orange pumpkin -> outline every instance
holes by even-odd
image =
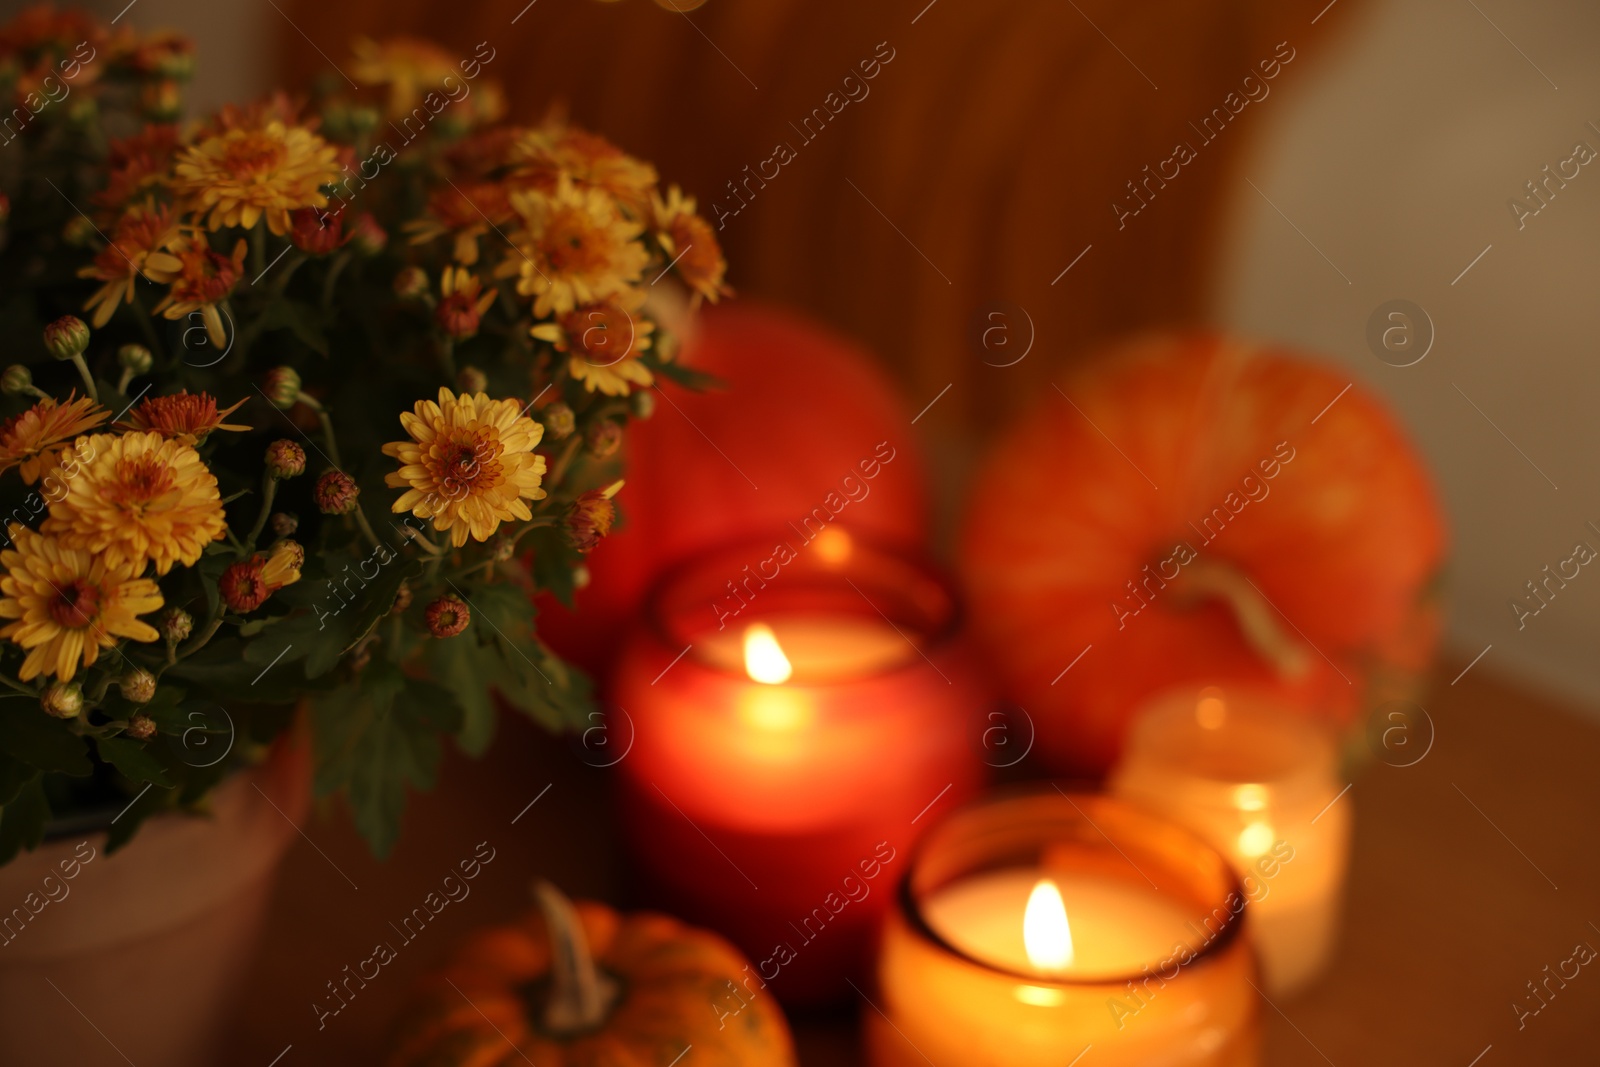
[[[716,545],[782,535],[821,509],[841,525],[881,543],[919,549],[926,539],[928,507],[925,470],[909,415],[896,389],[862,347],[795,313],[759,303],[740,301],[705,309],[695,320],[680,361],[722,381],[722,386],[696,393],[668,384],[658,393],[653,418],[631,424],[627,444],[627,484],[617,500],[624,521],[588,557],[593,582],[578,593],[576,614],[553,603],[541,603],[541,635],[560,653],[591,670],[601,670],[618,646],[617,632],[638,614],[650,583],[671,565]],[[880,464],[879,443],[888,441],[893,461]],[[876,474],[863,477],[862,463]]]
[[[511,1067],[531,1062],[541,1067],[611,1067],[633,1064],[663,1067],[683,1061],[708,1067],[794,1067],[796,1060],[785,1019],[760,979],[733,948],[717,936],[657,914],[620,915],[592,901],[573,904],[545,882],[534,887],[540,908],[519,924],[483,931],[469,940],[446,967],[425,981],[414,1009],[407,1013],[388,1067]]]
[[[999,442],[979,474],[963,536],[962,567],[977,630],[990,649],[1010,696],[1026,711],[1037,729],[1037,750],[1052,770],[1099,773],[1117,756],[1127,719],[1151,693],[1178,683],[1247,681],[1277,685],[1286,702],[1346,722],[1376,700],[1392,698],[1427,665],[1440,625],[1433,585],[1445,554],[1445,529],[1435,491],[1423,464],[1379,399],[1340,372],[1285,351],[1206,334],[1146,337],[1107,355],[1055,390]]]

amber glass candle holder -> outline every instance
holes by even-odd
[[[1259,1062],[1259,1020],[1255,962],[1245,931],[1240,882],[1224,857],[1192,833],[1131,804],[1101,795],[1069,794],[1047,787],[990,795],[950,815],[921,840],[882,934],[873,1006],[863,1010],[868,1058],[875,1067],[909,1067],[933,1062],[942,1067],[1063,1067],[1083,1055],[1085,1064],[1178,1067],[1252,1067]],[[1040,892],[1044,881],[1059,895]]]
[[[633,746],[618,766],[624,827],[654,902],[730,936],[755,962],[750,992],[770,987],[789,1003],[814,1003],[850,997],[847,977],[859,976],[868,935],[887,906],[915,835],[978,789],[984,769],[969,729],[992,702],[961,633],[959,609],[949,584],[929,566],[831,527],[807,543],[795,537],[733,546],[700,557],[668,576],[652,593],[645,622],[623,650],[614,688],[615,702],[633,723]],[[783,656],[775,671],[770,654],[775,644]]]

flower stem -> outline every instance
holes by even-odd
[[[38,692],[22,683],[13,679],[6,674],[0,674],[0,682],[22,694],[38,699]]]
[[[363,508],[358,505],[352,514],[360,531],[374,549],[386,547],[382,541],[378,538],[365,515]]]
[[[258,221],[251,234],[251,248],[252,274],[258,278],[266,269],[266,226],[264,217]]]
[[[253,549],[261,533],[265,526],[273,504],[278,480],[269,472],[263,472],[262,501],[259,512],[254,524],[245,539],[246,546]]]
[[[88,395],[97,402],[99,400],[97,387],[81,354],[71,356],[72,361],[77,368],[85,384]]]

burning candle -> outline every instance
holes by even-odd
[[[987,711],[987,695],[958,633],[955,602],[946,584],[926,568],[832,528],[785,553],[736,547],[698,559],[662,581],[648,604],[648,623],[630,638],[618,670],[613,696],[635,728],[632,750],[620,763],[624,822],[635,856],[660,904],[731,937],[755,960],[756,980],[793,1003],[844,998],[873,924],[887,906],[907,849],[918,830],[976,790],[982,768],[968,728]],[[762,557],[783,563],[745,568]]]
[[[1257,1062],[1259,1044],[1253,956],[1242,934],[1243,891],[1224,857],[1182,828],[1112,798],[1047,791],[995,795],[960,811],[929,832],[918,847],[896,909],[886,921],[878,967],[878,998],[864,1015],[868,1053],[875,1067],[904,1067],[931,1062],[947,1067],[1062,1067],[1093,1048],[1092,1062],[1109,1065],[1161,1064],[1165,1067],[1249,1067]]]
[[[1259,689],[1178,690],[1154,701],[1136,718],[1122,760],[1111,779],[1112,791],[1161,812],[1194,830],[1231,859],[1246,889],[1253,931],[1269,992],[1288,995],[1302,989],[1324,970],[1336,945],[1337,923],[1350,846],[1352,805],[1337,774],[1338,754],[1330,734],[1315,722]]]

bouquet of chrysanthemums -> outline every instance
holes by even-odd
[[[675,361],[675,323],[727,290],[716,236],[677,187],[660,188],[653,168],[553,114],[534,127],[499,124],[504,101],[489,79],[492,48],[456,58],[423,41],[360,42],[337,87],[298,101],[281,94],[196,121],[181,117],[192,46],[176,35],[143,36],[41,7],[0,30],[0,326],[7,343],[0,447],[0,688],[0,861],[37,844],[51,815],[109,805],[115,846],[148,814],[203,803],[207,791],[308,707],[318,792],[344,791],[361,831],[381,854],[393,843],[408,788],[430,786],[445,737],[477,754],[494,732],[493,693],[555,730],[585,720],[589,684],[539,640],[532,603],[540,591],[570,600],[588,551],[612,528],[621,476],[617,454],[628,419],[648,416],[659,377],[697,384]]]

